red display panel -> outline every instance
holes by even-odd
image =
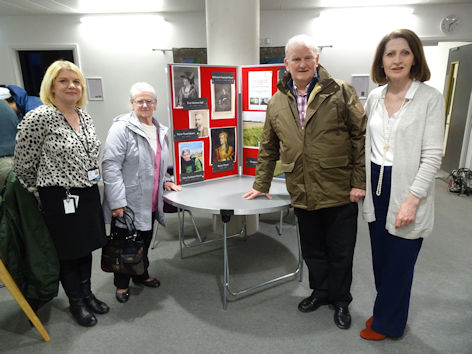
[[[181,140],[174,139],[174,172],[177,184],[181,184],[182,168],[184,162],[181,157],[184,148],[188,146],[203,146],[203,153],[197,157],[203,168],[203,179],[207,180],[234,175],[238,174],[238,131],[237,127],[238,117],[238,67],[182,64],[169,64],[170,101],[172,133],[196,127],[192,125],[192,114],[199,110],[206,111],[200,107],[196,110],[182,108],[181,95],[185,90],[185,80],[192,80],[194,88],[186,91],[190,93],[195,88],[196,94],[191,98],[197,100],[202,97],[207,100],[207,113],[203,112],[207,121],[207,136]],[[218,153],[222,135],[226,137],[226,143],[233,149],[226,149],[226,155]],[[227,165],[231,165],[230,169],[219,171],[213,168],[221,164],[222,155],[228,161]],[[221,77],[225,80],[225,75],[234,78],[232,85],[225,82],[217,81]],[[226,109],[224,101],[228,95],[230,102]]]
[[[284,68],[283,64],[272,65],[250,66],[241,68],[242,105],[242,118],[241,118],[243,129],[242,149],[243,149],[242,171],[244,175],[255,176],[255,164],[258,154],[257,136],[252,139],[252,135],[260,135],[262,138],[262,127],[265,120],[265,109],[264,105],[267,101],[277,90],[277,83]],[[260,77],[263,80],[251,79],[250,74],[256,72],[269,74],[265,77]],[[265,102],[258,102],[261,100]]]

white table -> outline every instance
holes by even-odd
[[[179,218],[179,236],[181,255],[183,259],[184,233],[184,211],[199,211],[216,215],[220,215],[223,223],[223,247],[224,251],[223,284],[223,294],[222,298],[223,308],[227,309],[227,299],[228,293],[234,296],[239,296],[251,291],[300,274],[301,279],[302,261],[298,228],[297,224],[298,259],[297,268],[292,272],[246,288],[236,291],[231,290],[230,286],[229,273],[227,239],[232,236],[227,236],[227,224],[230,220],[232,215],[239,215],[243,216],[276,212],[282,212],[290,208],[290,198],[286,189],[285,181],[276,179],[272,181],[270,192],[272,199],[268,199],[264,196],[251,200],[243,199],[242,195],[250,189],[254,181],[254,177],[244,176],[235,176],[214,180],[199,183],[184,185],[181,192],[164,192],[164,201],[178,208]],[[198,234],[201,245],[212,241],[203,241]],[[243,222],[243,230],[238,236],[245,233],[245,225]]]

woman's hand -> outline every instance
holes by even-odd
[[[170,190],[177,191],[181,191],[182,189],[182,187],[177,185],[174,183],[170,181],[166,181],[164,184],[164,189],[167,191],[172,191]]]
[[[112,216],[114,217],[118,217],[122,218],[124,214],[125,209],[126,211],[126,207],[127,206],[115,209],[112,210]]]
[[[417,209],[421,199],[417,197],[410,193],[404,202],[400,207],[399,211],[397,213],[395,223],[395,228],[403,227],[408,225],[415,220],[416,214]]]

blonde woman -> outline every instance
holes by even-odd
[[[98,323],[94,313],[103,314],[109,311],[109,307],[103,302],[95,298],[91,291],[92,251],[103,246],[106,240],[103,216],[97,184],[100,178],[98,167],[98,160],[100,145],[92,119],[83,109],[87,102],[85,80],[79,68],[71,62],[59,60],[50,65],[46,72],[41,85],[40,96],[44,104],[29,112],[18,126],[14,170],[22,184],[29,190],[39,194],[47,225],[57,250],[60,263],[60,280],[70,303],[70,311],[77,322],[83,326],[92,326]]]

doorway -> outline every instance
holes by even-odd
[[[73,50],[18,50],[18,55],[23,81],[24,89],[27,91],[28,95],[39,96],[41,82],[46,71],[50,64],[57,60],[63,59],[75,63],[74,59]]]
[[[470,142],[470,128],[467,132],[468,122],[468,111],[472,88],[472,63],[470,59],[472,56],[472,44],[462,46],[449,49],[449,54],[444,92],[446,99],[446,112],[445,141],[443,154],[442,169],[449,172],[455,169],[462,167],[461,162],[465,161],[465,155]]]

